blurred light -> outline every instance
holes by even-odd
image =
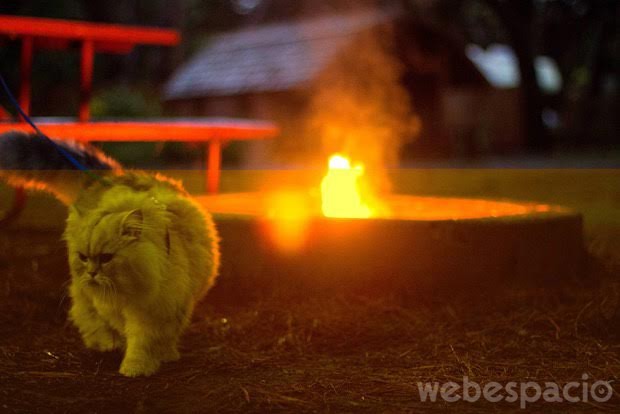
[[[260,4],[262,0],[232,0],[233,5],[235,9],[235,11],[241,14],[248,14],[255,10]]]
[[[557,129],[560,125],[560,118],[558,112],[550,108],[544,108],[542,112],[542,119],[545,126],[551,129]]]
[[[468,44],[465,51],[467,56],[476,66],[491,85],[498,88],[514,88],[519,86],[520,78],[517,59],[513,51],[509,46],[501,44],[494,44],[490,46],[485,50],[479,46],[474,44]]]
[[[558,93],[562,88],[562,76],[556,62],[552,58],[545,56],[537,56],[534,63],[538,82],[540,87],[546,92],[551,93]]]
[[[311,215],[311,209],[308,203],[306,196],[302,193],[290,191],[281,191],[270,194],[267,201],[267,212],[268,224],[267,229],[271,239],[280,251],[292,253],[301,249],[306,241],[308,221]]]
[[[491,85],[498,88],[517,88],[520,84],[520,76],[518,60],[514,51],[510,46],[503,44],[494,44],[489,46],[486,50],[475,44],[470,44],[466,46],[465,53]],[[547,93],[556,93],[560,91],[562,87],[562,77],[557,64],[552,58],[545,56],[537,56],[534,61],[534,65],[539,86]]]

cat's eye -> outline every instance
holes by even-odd
[[[88,258],[87,257],[87,256],[81,253],[78,253],[78,257],[80,261],[85,262],[86,262]]]
[[[113,254],[109,253],[103,253],[99,255],[99,260],[101,264],[105,264],[111,261],[113,257]]]

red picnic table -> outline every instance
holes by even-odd
[[[52,137],[73,139],[83,141],[179,141],[208,143],[206,180],[208,192],[217,192],[221,165],[221,146],[230,140],[249,140],[275,137],[279,130],[272,123],[231,120],[190,119],[116,122],[106,121],[90,121],[89,106],[92,88],[92,77],[95,52],[128,54],[137,44],[168,46],[178,45],[180,38],[178,32],[168,29],[137,27],[30,17],[0,15],[0,38],[21,39],[19,103],[26,114],[30,115],[31,74],[34,49],[58,49],[63,50],[78,47],[81,53],[80,66],[80,102],[77,120],[38,121],[38,127],[46,134]],[[32,131],[26,123],[1,121],[0,133],[12,130]],[[17,190],[14,205],[7,217],[14,215],[21,209],[25,197],[22,191]]]

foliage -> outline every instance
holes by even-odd
[[[157,97],[149,95],[139,90],[122,85],[104,89],[93,97],[91,104],[91,112],[93,117],[109,117],[120,118],[129,117],[133,118],[138,117],[145,117],[160,116],[162,112],[161,106]]]

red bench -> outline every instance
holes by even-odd
[[[245,140],[271,138],[279,132],[276,126],[266,122],[202,119],[182,120],[163,120],[120,122],[90,122],[89,106],[91,94],[94,56],[98,52],[127,54],[138,44],[169,46],[177,45],[180,40],[179,34],[173,30],[70,21],[51,19],[0,15],[0,38],[21,39],[19,102],[26,114],[30,114],[31,76],[33,54],[36,49],[69,49],[78,46],[81,54],[80,65],[80,103],[77,121],[42,121],[37,124],[44,133],[52,137],[68,138],[85,141],[169,141],[204,142],[208,146],[206,179],[208,192],[217,192],[219,181],[222,145],[229,140]],[[26,123],[2,121],[0,117],[0,133],[12,130],[32,131]],[[23,191],[17,190],[14,205],[3,221],[20,211],[24,197]]]

